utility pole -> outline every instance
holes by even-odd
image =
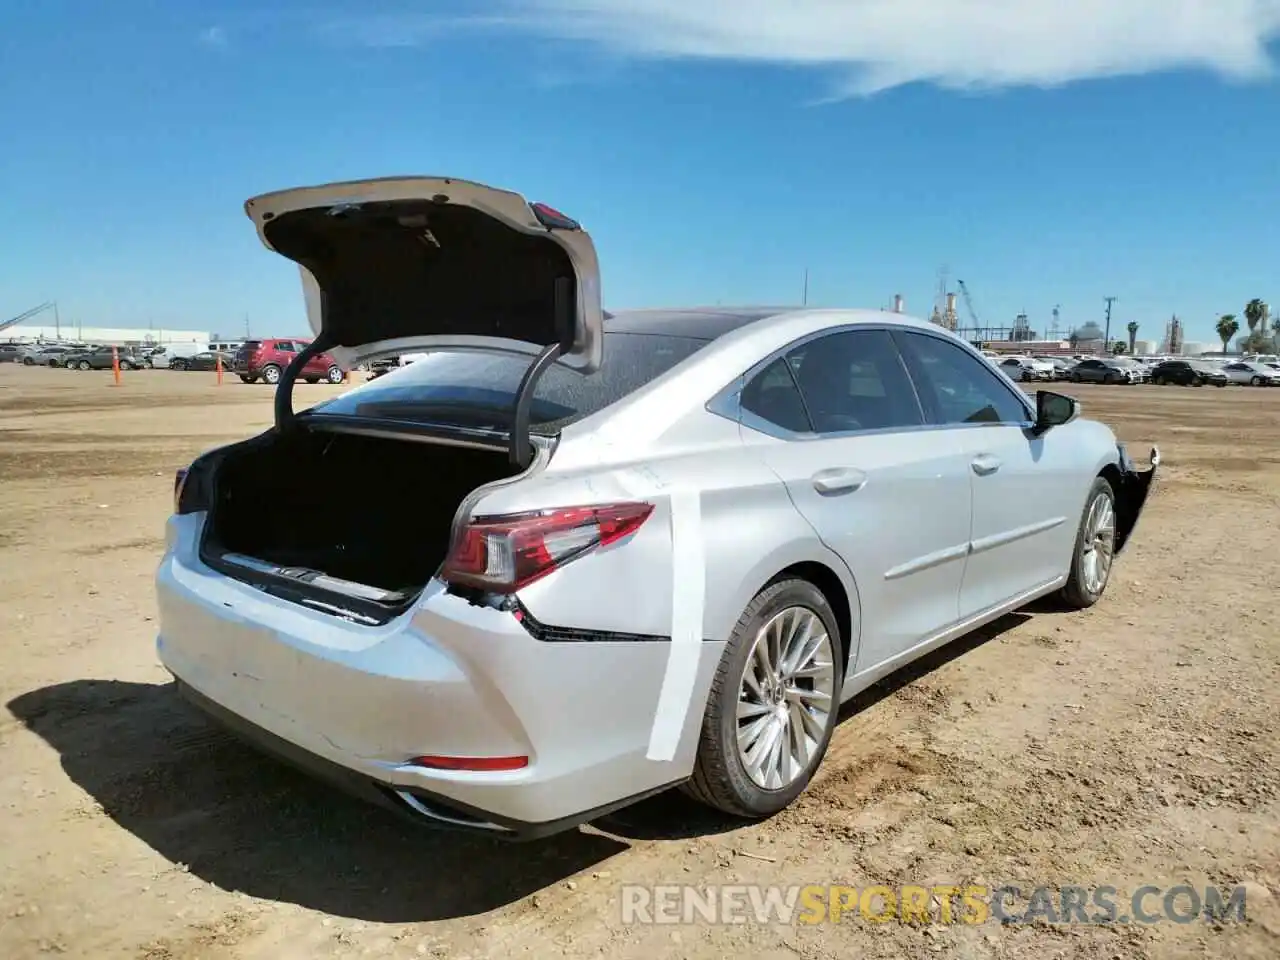
[[[1111,324],[1112,304],[1119,298],[1112,296],[1104,297],[1106,304],[1106,327],[1104,337],[1104,347],[1105,353],[1109,355],[1111,351],[1110,328]]]
[[[53,306],[55,317],[55,339],[59,341],[61,340],[60,327],[60,318],[56,301],[55,299]]]
[[[807,302],[809,282],[809,269],[807,266],[804,271],[804,278],[803,291],[802,306],[807,306]]]

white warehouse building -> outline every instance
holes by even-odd
[[[197,345],[200,350],[208,349],[212,338],[209,331],[148,328],[110,328],[82,326],[64,323],[56,325],[18,324],[0,332],[0,341],[43,342],[80,342],[124,345],[129,344],[166,345],[170,344]]]

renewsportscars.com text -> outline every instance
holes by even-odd
[[[1245,921],[1247,908],[1244,888],[1142,885],[1127,893],[1114,886],[1033,886],[1009,884],[994,887],[982,885],[875,885],[860,887],[837,885],[772,886],[752,885],[695,886],[690,885],[622,886],[621,895],[622,922],[630,924],[761,924],[806,925],[847,922],[934,924],[1021,924],[1039,922],[1054,924],[1092,924],[1220,923]]]

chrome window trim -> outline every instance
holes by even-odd
[[[911,325],[888,323],[852,323],[837,325],[808,333],[775,350],[754,364],[714,396],[705,406],[706,410],[767,436],[790,442],[806,442],[892,434],[1013,427],[1026,431],[1034,426],[1035,414],[1030,399],[1019,389],[1003,382],[1004,375],[971,345],[952,337]],[[978,360],[1011,395],[1015,396],[1029,416],[1028,420],[949,424],[929,423],[919,393],[919,387],[895,340],[893,345],[914,393],[924,421],[918,425],[843,431],[826,433],[792,431],[765,420],[740,407],[741,394],[747,382],[777,360],[784,359],[788,353],[812,341],[828,335],[856,331],[895,333],[916,333],[954,345]],[[794,383],[794,372],[788,362],[787,367],[792,374]]]

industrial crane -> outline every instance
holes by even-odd
[[[970,294],[967,286],[963,280],[958,279],[957,283],[964,300],[966,308],[975,328],[980,328],[980,322],[975,312]]]
[[[5,321],[0,321],[0,331],[10,328],[43,312],[50,309],[56,309],[54,301],[49,301]]]

